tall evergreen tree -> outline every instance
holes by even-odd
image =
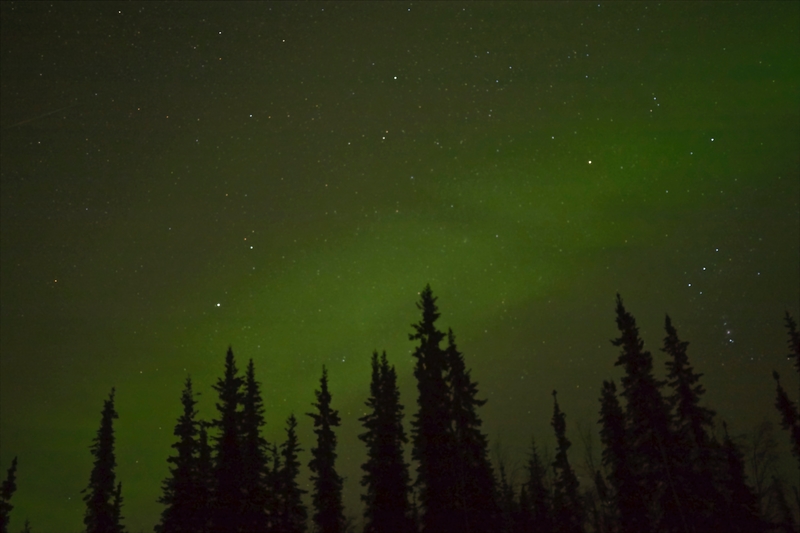
[[[689,362],[687,352],[688,342],[680,340],[668,314],[665,319],[665,328],[667,335],[664,339],[662,351],[669,355],[671,359],[665,363],[668,371],[667,382],[674,392],[667,398],[667,403],[674,413],[674,426],[678,445],[685,448],[698,451],[704,449],[708,442],[708,430],[713,428],[714,411],[700,405],[701,398],[705,391],[699,381],[703,374],[696,374]]]
[[[455,529],[462,530],[451,499],[454,493],[453,450],[451,427],[449,392],[445,377],[447,367],[445,353],[439,346],[445,335],[436,328],[435,322],[440,317],[430,286],[426,284],[417,307],[422,313],[422,320],[413,326],[415,332],[409,336],[410,340],[417,340],[418,344],[413,354],[416,359],[414,374],[417,380],[419,408],[412,422],[413,447],[412,456],[417,462],[416,488],[418,493],[418,501],[423,510],[421,521],[423,533],[439,533]]]
[[[243,494],[241,483],[243,474],[240,427],[243,378],[239,377],[232,348],[229,347],[226,356],[224,374],[213,387],[219,396],[219,403],[215,403],[220,417],[212,422],[218,433],[215,439],[214,476],[212,530],[216,532],[236,532],[240,529]]]
[[[513,486],[506,473],[506,466],[504,461],[500,461],[498,465],[498,470],[499,478],[497,495],[499,511],[497,516],[499,525],[495,524],[495,530],[499,530],[503,533],[513,533],[520,518],[520,510]]]
[[[122,490],[122,486],[121,482],[119,482],[114,492],[113,497],[113,501],[112,506],[114,521],[117,525],[117,531],[120,533],[126,533],[121,521],[125,518],[122,515],[122,507],[123,503]]]
[[[457,507],[457,517],[461,524],[458,531],[490,531],[498,522],[500,510],[496,498],[495,479],[488,452],[488,440],[481,430],[482,421],[476,410],[486,403],[486,399],[478,399],[477,383],[471,380],[470,372],[466,368],[463,356],[458,350],[452,330],[448,330],[448,345],[445,351],[446,377],[449,393],[449,397],[453,452],[452,458],[455,483],[455,500]]]
[[[200,450],[199,433],[199,424],[197,420],[196,400],[192,388],[191,378],[187,376],[181,398],[183,411],[176,424],[173,434],[179,439],[172,446],[178,454],[167,459],[170,464],[170,476],[162,482],[163,493],[158,501],[166,506],[162,513],[161,522],[155,529],[161,533],[188,533],[203,532],[207,525],[205,518],[205,508],[199,506],[208,503],[208,497],[203,498],[203,492],[207,491],[206,482],[200,478],[199,459]]]
[[[196,498],[196,506],[199,517],[198,522],[198,531],[204,532],[209,530],[213,516],[213,492],[215,484],[214,473],[214,467],[212,457],[212,451],[208,439],[207,427],[210,426],[208,422],[200,420],[198,423],[199,430],[198,441],[198,455],[197,464],[198,486],[198,494]]]
[[[723,423],[725,437],[722,449],[724,464],[724,476],[722,480],[722,492],[727,504],[724,514],[725,519],[724,530],[734,532],[750,532],[755,533],[763,529],[763,525],[759,519],[757,497],[751,488],[747,485],[745,471],[745,464],[743,455],[728,434],[727,424]]]
[[[403,457],[403,444],[408,441],[402,424],[403,408],[399,401],[399,393],[396,382],[396,372],[394,366],[390,366],[384,350],[380,361],[376,350],[372,356],[372,377],[369,397],[366,404],[371,411],[359,419],[367,431],[358,437],[367,444],[368,460],[361,466],[365,473],[361,483],[368,490],[361,498],[366,504],[364,512],[366,533],[411,532],[410,510],[408,498],[409,482],[408,466]]]
[[[529,502],[531,528],[527,531],[533,533],[545,533],[553,530],[551,506],[551,495],[546,482],[546,470],[537,448],[535,439],[531,439],[531,446],[526,467],[527,481],[527,492],[526,496]]]
[[[602,453],[602,464],[606,469],[613,492],[610,496],[615,504],[611,506],[612,514],[609,518],[610,522],[619,524],[619,530],[624,533],[633,533],[637,532],[646,515],[646,510],[638,493],[636,484],[629,466],[625,432],[625,417],[616,394],[616,384],[612,381],[604,381],[602,386],[601,399],[600,421],[601,427],[600,434],[604,449]]]
[[[309,464],[310,469],[313,474],[311,478],[314,485],[312,497],[315,510],[313,519],[320,533],[341,533],[344,529],[345,521],[343,513],[342,496],[342,479],[337,473],[335,468],[336,452],[336,437],[333,428],[340,426],[340,418],[337,410],[331,409],[331,395],[328,390],[327,370],[324,365],[320,382],[320,390],[315,392],[317,401],[312,405],[317,409],[317,413],[307,413],[314,421],[314,431],[317,436],[317,446],[312,449],[312,459]]]
[[[702,375],[694,372],[687,355],[688,342],[680,340],[669,316],[665,316],[666,335],[662,350],[671,358],[666,362],[668,383],[673,392],[666,400],[672,413],[674,446],[680,453],[672,455],[674,462],[673,475],[675,490],[681,503],[686,526],[689,530],[704,531],[719,528],[716,518],[721,501],[714,485],[713,474],[713,452],[708,432],[713,426],[714,411],[700,405],[701,398],[705,391],[699,380]],[[681,523],[676,523],[674,529],[682,530]]]
[[[625,374],[622,378],[622,394],[627,400],[625,412],[626,424],[626,446],[630,471],[641,500],[648,512],[646,516],[635,517],[637,531],[675,528],[686,529],[683,510],[677,497],[670,453],[678,450],[672,445],[670,416],[669,409],[660,392],[665,382],[656,379],[653,374],[652,356],[644,347],[634,317],[625,310],[621,297],[617,293],[616,308],[616,322],[621,335],[611,343],[623,349],[615,365],[624,367]]]
[[[299,452],[304,451],[300,448],[296,431],[297,421],[292,413],[287,421],[286,434],[286,440],[281,445],[279,463],[274,470],[279,472],[278,481],[279,494],[276,499],[279,505],[276,522],[276,531],[283,533],[303,533],[306,528],[307,511],[302,499],[302,495],[307,492],[299,487],[297,480],[299,474],[300,464],[298,457]]]
[[[241,437],[242,471],[241,487],[243,491],[242,520],[242,528],[248,532],[255,533],[266,531],[268,527],[267,503],[268,497],[266,484],[269,473],[266,452],[268,445],[261,433],[261,428],[264,424],[264,408],[260,390],[260,383],[256,380],[253,360],[250,358],[244,381],[244,392],[242,400],[241,426],[240,433]]]
[[[115,502],[118,498],[121,503],[121,494],[115,491],[115,470],[116,464],[114,446],[115,440],[113,426],[113,420],[119,417],[114,407],[115,389],[112,388],[108,400],[104,400],[104,405],[101,415],[100,427],[90,449],[94,459],[93,467],[87,488],[83,490],[85,494],[83,499],[86,504],[86,510],[84,518],[87,533],[119,533],[123,530],[119,519],[121,510],[115,507]]]
[[[557,400],[557,393],[553,390],[554,406],[554,411],[551,423],[554,429],[557,443],[555,460],[552,465],[555,473],[553,488],[553,530],[557,532],[572,533],[583,532],[582,506],[578,492],[579,484],[576,476],[569,462],[567,450],[572,445],[566,436],[566,426],[565,415],[560,409]]]
[[[7,533],[10,519],[10,514],[13,509],[13,506],[10,501],[16,489],[17,457],[14,457],[10,467],[7,472],[7,476],[0,489],[0,533]]]
[[[798,408],[798,404],[791,400],[781,384],[779,374],[773,370],[773,376],[776,382],[776,401],[775,405],[781,416],[782,427],[790,432],[790,436],[792,448],[792,454],[798,459],[798,466],[800,466],[800,411]],[[797,325],[793,318],[787,311],[785,315],[785,321],[789,336],[789,343],[790,352],[787,357],[794,360],[795,367],[798,374],[798,385],[800,388],[800,333],[797,329]]]

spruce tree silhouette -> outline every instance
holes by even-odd
[[[527,483],[526,481],[528,506],[530,518],[526,523],[530,525],[522,531],[534,533],[543,533],[552,531],[551,495],[546,483],[546,469],[539,454],[535,440],[532,437],[530,450],[526,467]],[[523,506],[521,495],[519,505]],[[528,510],[523,510],[523,516]]]
[[[268,447],[268,461],[272,463],[268,470],[265,478],[267,502],[266,507],[268,518],[268,530],[272,531],[276,529],[281,520],[282,504],[281,482],[282,470],[281,455],[279,446],[271,443]]]
[[[496,527],[499,519],[500,509],[497,502],[494,472],[488,454],[488,440],[481,430],[482,421],[476,410],[487,402],[477,398],[478,392],[477,383],[471,380],[470,371],[466,370],[463,356],[458,350],[452,330],[448,330],[448,345],[445,350],[446,380],[449,389],[451,426],[453,435],[453,470],[455,485],[454,497],[460,524],[459,531],[488,531]]]
[[[170,476],[162,482],[163,495],[157,500],[166,506],[161,515],[161,521],[156,527],[157,533],[201,533],[207,530],[208,520],[207,506],[208,502],[206,480],[201,478],[200,465],[200,425],[196,418],[197,414],[195,394],[193,393],[191,377],[187,376],[181,398],[183,411],[176,424],[174,434],[178,439],[171,447],[175,449],[177,454],[166,459],[170,465]]]
[[[119,481],[113,495],[113,501],[112,506],[114,521],[117,525],[117,531],[120,533],[127,533],[122,522],[123,518],[122,513],[123,498],[122,495],[122,483]]]
[[[296,433],[297,421],[292,413],[287,421],[286,432],[286,440],[281,444],[280,453],[273,472],[277,471],[276,499],[277,511],[274,526],[275,531],[283,533],[304,533],[306,526],[307,511],[301,496],[307,492],[300,488],[297,479],[299,474],[300,464],[298,457],[299,452],[304,451],[300,447]]]
[[[715,487],[713,461],[714,457],[709,432],[713,427],[714,411],[700,405],[701,398],[705,391],[699,381],[702,374],[695,373],[689,362],[687,352],[688,342],[680,340],[668,314],[665,319],[666,334],[662,350],[671,358],[665,363],[668,371],[667,381],[673,392],[666,400],[672,414],[674,447],[679,453],[670,454],[674,459],[674,482],[688,529],[695,531],[708,531],[720,527],[717,521],[721,498]],[[675,523],[672,529],[679,529],[682,523]]]
[[[746,482],[745,465],[743,454],[734,443],[728,433],[727,423],[723,423],[724,433],[724,440],[722,449],[724,460],[725,475],[722,481],[722,492],[727,504],[724,514],[725,520],[724,527],[726,531],[735,532],[758,532],[764,530],[764,525],[758,517],[758,507],[756,495]]]
[[[776,382],[776,401],[775,405],[781,416],[781,422],[783,429],[788,430],[790,434],[792,453],[798,461],[798,467],[800,467],[800,411],[797,404],[791,400],[781,384],[779,374],[773,370],[773,376]],[[785,322],[789,337],[788,345],[789,343],[790,352],[787,357],[794,360],[795,367],[798,374],[798,385],[800,390],[800,333],[797,329],[797,325],[793,318],[787,311],[785,315]],[[797,400],[800,401],[800,393]]]
[[[4,480],[0,489],[0,533],[7,533],[10,519],[10,514],[14,507],[10,502],[13,495],[16,490],[17,457],[15,456],[7,473],[6,479]]]
[[[212,451],[208,441],[208,435],[207,430],[209,423],[200,419],[198,423],[199,430],[198,443],[197,474],[198,478],[198,491],[195,504],[199,516],[198,521],[198,531],[204,533],[210,530],[213,514],[213,491],[215,486],[214,469],[212,458]]]
[[[403,408],[399,401],[399,392],[397,388],[395,367],[389,365],[385,351],[379,359],[375,350],[372,355],[372,377],[370,387],[370,396],[366,402],[369,412],[359,419],[367,431],[358,436],[367,446],[368,460],[361,466],[365,473],[360,483],[367,488],[367,492],[361,497],[365,504],[364,517],[366,522],[364,529],[365,533],[401,532],[412,532],[408,497],[409,483],[408,466],[403,457],[403,444],[408,441],[402,424]]]
[[[417,380],[419,408],[412,422],[413,448],[412,457],[418,462],[416,485],[419,505],[424,509],[421,520],[423,533],[439,533],[449,531],[466,531],[454,508],[455,478],[453,470],[453,459],[454,453],[451,426],[449,392],[445,377],[447,367],[444,350],[440,349],[440,342],[446,336],[434,326],[439,315],[430,286],[426,285],[422,292],[417,308],[422,311],[422,320],[413,326],[415,333],[409,335],[410,340],[417,340],[418,344],[412,355],[417,359],[414,374]]]
[[[86,533],[121,533],[123,528],[120,522],[121,514],[121,486],[115,487],[115,470],[116,464],[114,446],[115,441],[113,425],[113,420],[119,417],[114,407],[115,390],[113,387],[108,399],[104,401],[104,405],[101,415],[100,427],[90,449],[94,459],[93,466],[88,486],[82,491],[85,495],[83,499],[86,504],[84,523],[86,527]]]
[[[343,482],[341,477],[337,473],[335,468],[336,452],[336,436],[333,429],[341,424],[338,411],[331,408],[331,395],[328,390],[327,370],[324,365],[320,382],[320,390],[315,392],[317,402],[312,404],[317,409],[317,413],[307,413],[314,421],[314,432],[317,436],[317,446],[311,449],[312,459],[309,464],[310,469],[313,474],[311,478],[314,488],[312,498],[315,511],[313,519],[320,533],[343,533],[345,524],[341,494]]]
[[[241,525],[243,530],[253,533],[266,532],[269,524],[269,518],[267,512],[268,496],[268,490],[266,485],[269,474],[266,451],[268,444],[261,434],[261,428],[264,424],[264,408],[260,390],[260,384],[256,380],[253,360],[249,359],[244,384],[243,407],[241,417],[241,427],[240,432],[242,443],[242,477],[241,482],[243,494]]]
[[[641,505],[641,501],[633,475],[629,468],[625,431],[625,418],[616,394],[616,386],[613,380],[603,382],[600,401],[601,406],[599,422],[601,426],[600,434],[602,443],[604,447],[602,454],[602,463],[607,472],[612,492],[609,497],[614,504],[610,506],[608,520],[613,525],[618,525],[620,531],[624,533],[634,533],[646,512]],[[600,490],[605,488],[605,484],[596,483]]]
[[[232,349],[229,347],[226,356],[224,374],[213,387],[219,395],[219,402],[216,406],[220,417],[211,423],[219,431],[214,441],[214,485],[213,497],[214,507],[212,515],[212,531],[221,533],[236,532],[240,529],[243,494],[241,483],[243,476],[240,427],[242,392],[243,380],[238,374]]]
[[[552,465],[554,470],[553,493],[553,531],[567,533],[578,533],[583,531],[582,505],[578,493],[578,480],[568,460],[568,450],[571,444],[566,435],[566,415],[560,410],[557,398],[557,391],[552,392],[554,400],[554,410],[551,424],[554,429],[557,443],[555,459]]]
[[[622,395],[627,400],[625,409],[627,461],[642,507],[630,517],[635,531],[648,531],[660,528],[664,520],[679,519],[682,529],[686,529],[684,513],[677,495],[672,469],[672,455],[676,450],[672,444],[671,425],[669,409],[660,392],[665,382],[656,379],[653,375],[652,355],[645,349],[634,317],[625,310],[621,297],[617,293],[616,304],[616,322],[621,335],[611,343],[623,349],[615,365],[624,367],[625,374],[622,378]]]

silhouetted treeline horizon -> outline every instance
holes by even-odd
[[[374,351],[366,414],[358,419],[364,430],[358,437],[366,445],[366,459],[362,466],[363,532],[368,533],[484,533],[585,532],[611,533],[732,531],[737,532],[797,532],[800,496],[796,485],[789,495],[782,477],[766,480],[763,467],[748,481],[743,448],[732,439],[725,423],[718,438],[715,412],[702,401],[706,391],[690,362],[687,347],[667,314],[661,351],[667,357],[665,381],[653,376],[653,355],[645,349],[635,319],[616,295],[615,317],[619,336],[611,341],[620,351],[616,363],[624,372],[618,384],[613,380],[602,381],[598,421],[602,453],[599,465],[591,465],[591,481],[582,487],[570,459],[571,442],[566,435],[566,417],[553,390],[552,426],[556,444],[553,458],[543,453],[532,439],[521,485],[511,484],[503,460],[493,466],[479,408],[485,405],[452,330],[443,332],[435,325],[440,316],[430,285],[419,294],[420,321],[412,325],[418,403],[407,433],[395,369],[385,352]],[[342,500],[343,478],[337,473],[337,429],[342,421],[328,386],[328,372],[324,364],[310,417],[316,441],[310,444],[311,506],[307,509],[300,479],[298,419],[290,412],[283,442],[269,443],[262,435],[264,405],[252,358],[241,375],[231,346],[225,355],[224,372],[212,387],[217,395],[215,419],[199,419],[191,377],[186,378],[180,398],[182,413],[176,422],[168,472],[158,502],[164,506],[155,533],[342,533],[356,530],[352,519],[346,519]],[[84,524],[86,533],[125,533],[123,487],[116,475],[114,421],[117,417],[113,387],[101,410],[101,423],[90,449],[94,461],[83,499],[86,505]],[[800,471],[800,410],[773,371],[776,387],[775,405]],[[0,490],[0,533],[8,533],[18,462],[15,456]],[[800,397],[800,335],[792,315],[785,313],[789,353],[798,375],[798,401]],[[774,444],[762,444],[759,453],[774,453]],[[403,459],[410,444],[412,465]],[[33,531],[27,519],[23,531]]]

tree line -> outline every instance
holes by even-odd
[[[373,352],[371,381],[360,438],[368,449],[362,477],[365,533],[465,533],[611,532],[797,531],[796,515],[800,502],[796,486],[792,498],[776,480],[777,513],[767,516],[759,509],[757,494],[746,478],[743,452],[723,425],[722,437],[715,435],[715,412],[703,404],[704,387],[689,361],[686,341],[681,340],[668,315],[665,320],[666,381],[654,377],[652,354],[645,349],[635,320],[617,294],[615,314],[619,336],[611,342],[621,350],[615,364],[625,371],[618,386],[612,379],[602,382],[599,417],[602,457],[589,486],[581,487],[569,457],[570,441],[566,435],[566,417],[553,390],[552,426],[557,444],[552,459],[544,456],[533,440],[519,489],[508,480],[505,464],[493,465],[478,409],[485,404],[451,330],[443,332],[435,325],[440,315],[430,286],[425,287],[417,304],[422,316],[413,328],[417,408],[410,425],[412,467],[403,457],[408,440],[395,369],[384,353]],[[296,431],[298,419],[288,416],[283,443],[268,443],[262,435],[264,405],[252,358],[241,376],[231,347],[227,350],[223,374],[212,387],[217,392],[216,419],[199,420],[191,378],[187,376],[181,396],[182,413],[175,426],[168,473],[158,500],[164,507],[155,533],[301,532],[341,533],[354,529],[343,513],[342,478],[336,471],[338,411],[334,409],[325,365],[309,416],[317,441],[311,449],[311,509],[307,509],[299,479],[301,448]],[[123,533],[123,489],[115,474],[114,388],[103,404],[99,428],[90,448],[94,461],[83,499],[86,505],[84,521],[86,533]],[[800,411],[775,372],[777,408],[800,468]],[[0,533],[7,533],[18,464],[15,457],[0,491]],[[800,337],[795,320],[786,312],[790,354],[800,378]]]

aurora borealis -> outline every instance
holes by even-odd
[[[360,525],[360,466],[365,454],[358,423],[368,391],[372,349],[385,350],[398,371],[407,425],[417,404],[409,337],[419,291],[430,282],[442,313],[438,326],[452,329],[487,405],[480,411],[493,447],[499,442],[511,462],[522,460],[531,435],[552,449],[551,392],[557,388],[577,464],[583,452],[577,428],[595,426],[601,380],[617,376],[613,304],[619,291],[662,371],[663,314],[669,313],[703,378],[708,405],[739,434],[767,417],[777,424],[772,369],[791,377],[782,316],[800,316],[800,8],[797,2],[630,3],[424,2],[289,3],[3,2],[0,65],[0,242],[2,249],[0,356],[0,464],[3,474],[16,454],[20,463],[11,526],[17,532],[28,516],[35,531],[79,531],[91,461],[88,449],[110,388],[116,386],[117,478],[122,482],[128,530],[152,530],[162,507],[157,504],[185,376],[191,373],[204,419],[213,417],[212,383],[222,373],[225,350],[232,345],[240,370],[253,357],[267,407],[266,439],[282,439],[285,419],[295,412],[305,464],[312,444],[309,412],[323,364],[327,364],[334,407],[340,410],[339,471],[345,478],[345,511]]]

